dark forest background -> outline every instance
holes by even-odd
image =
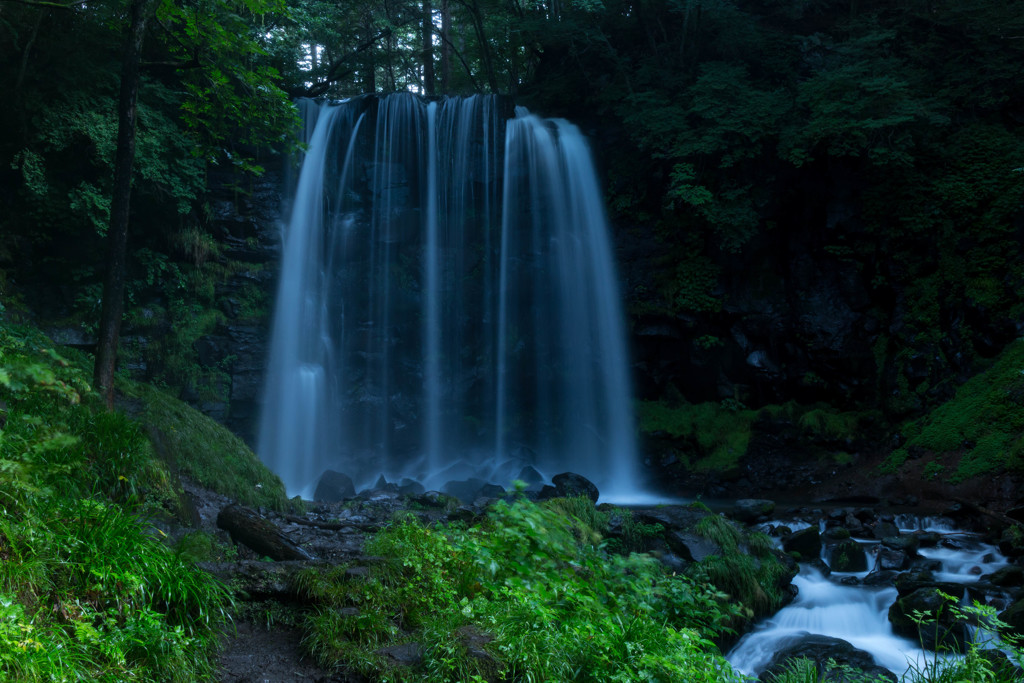
[[[426,95],[500,93],[547,116],[565,116],[585,129],[598,157],[617,243],[632,333],[639,412],[652,452],[705,460],[724,449],[740,455],[747,444],[698,436],[697,422],[734,434],[765,418],[764,407],[823,436],[848,438],[868,423],[897,448],[917,432],[904,426],[952,398],[964,381],[990,366],[1021,332],[1024,216],[1024,16],[1013,3],[984,1],[670,0],[651,2],[446,0],[439,2],[163,2],[0,2],[0,88],[7,94],[0,115],[0,292],[7,314],[29,316],[84,348],[94,344],[100,318],[117,144],[117,103],[124,76],[122,58],[133,6],[148,17],[140,61],[137,133],[120,367],[172,390],[244,432],[254,409],[232,394],[237,356],[223,350],[226,326],[241,320],[257,331],[269,316],[273,263],[260,232],[229,214],[272,214],[295,123],[290,99],[410,90]],[[1016,460],[1019,433],[1000,434],[1000,460]],[[961,433],[942,445],[968,449],[976,445]]]

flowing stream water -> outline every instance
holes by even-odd
[[[547,477],[570,470],[594,480],[607,500],[640,492],[621,300],[600,188],[585,140],[577,128],[562,120],[543,120],[496,97],[478,96],[427,102],[407,93],[340,102],[300,102],[307,145],[289,205],[258,449],[261,458],[282,478],[290,495],[309,495],[324,469],[340,470],[365,487],[382,475],[395,482],[407,476],[435,489],[450,480],[474,478],[507,485],[528,464]]]
[[[764,670],[774,655],[809,634],[827,636],[844,640],[871,655],[877,664],[901,676],[912,666],[918,670],[936,657],[934,652],[922,650],[918,642],[895,634],[888,618],[888,611],[898,597],[896,588],[889,586],[872,586],[860,582],[870,572],[850,573],[833,572],[828,576],[810,564],[803,564],[793,582],[799,593],[791,603],[772,616],[761,621],[733,647],[727,656],[731,664],[742,673],[755,676]],[[942,563],[933,573],[935,580],[967,585],[978,581],[979,577],[1007,565],[1007,559],[994,547],[968,534],[959,533],[949,523],[933,518],[921,518],[905,515],[896,520],[902,534],[917,531],[934,531],[955,542],[955,547],[939,546],[918,549],[919,556]],[[869,558],[868,568],[874,568],[877,542],[860,539]],[[826,562],[829,554],[823,549],[821,560]]]

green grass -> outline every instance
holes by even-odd
[[[89,362],[83,355],[55,349],[49,339],[33,329],[0,321],[0,679],[23,681],[79,680],[122,681],[208,681],[213,675],[218,630],[225,624],[230,600],[226,589],[210,576],[197,570],[186,556],[168,547],[147,521],[148,515],[174,513],[177,497],[168,468],[158,458],[141,425],[121,413],[107,413],[89,387]]]

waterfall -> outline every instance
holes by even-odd
[[[473,477],[505,485],[529,464],[548,477],[570,470],[594,480],[606,497],[628,496],[640,490],[623,315],[600,189],[583,135],[565,120],[542,120],[521,110],[509,119],[503,99],[481,96],[425,102],[409,93],[335,103],[301,102],[307,145],[289,205],[258,448],[260,456],[283,480],[290,495],[308,495],[325,469],[343,471],[364,486],[382,474],[392,482],[407,476],[435,489],[450,480]]]

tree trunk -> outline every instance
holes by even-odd
[[[94,373],[94,383],[109,410],[113,409],[115,368],[124,297],[127,240],[130,212],[131,177],[134,158],[140,57],[150,6],[154,0],[131,0],[130,21],[123,57],[118,109],[118,131],[114,182],[108,238],[107,270],[104,285],[99,336]]]
[[[473,19],[473,23],[478,42],[480,53],[488,83],[491,93],[497,94],[499,92],[496,76],[490,51],[488,45],[487,38],[483,23],[481,10],[479,6],[478,0],[472,0],[471,4],[467,5]]]
[[[433,12],[431,0],[423,0],[423,15],[422,36],[423,58],[423,78],[425,95],[432,96],[436,95],[435,82],[433,39]]]
[[[443,94],[449,94],[451,86],[450,82],[451,76],[451,55],[450,30],[451,19],[450,6],[450,0],[442,0],[441,9],[441,54],[440,58],[441,74],[441,90]]]

